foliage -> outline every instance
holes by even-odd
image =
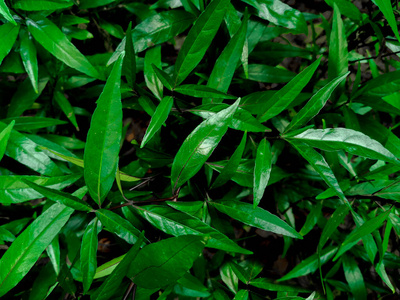
[[[277,0],[160,0],[156,2],[119,0],[0,0],[0,100],[3,107],[0,117],[0,295],[3,299],[122,299],[130,295],[138,299],[332,299],[346,296],[352,299],[374,299],[398,293],[400,214],[398,203],[400,199],[400,140],[397,136],[400,112],[400,65],[395,58],[400,48],[398,9],[388,0],[377,0],[364,4],[341,0],[309,1],[306,9]]]

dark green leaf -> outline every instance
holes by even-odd
[[[133,245],[138,239],[139,234],[140,236],[140,231],[134,227],[131,223],[117,214],[111,211],[103,209],[96,210],[96,215],[104,226],[113,233],[117,235],[128,243]]]
[[[174,74],[174,87],[180,84],[200,62],[218,30],[224,16],[229,0],[214,0],[208,5],[206,9],[199,17],[194,25],[189,32],[182,47],[179,52],[175,65]]]
[[[3,272],[0,272],[0,296],[4,295],[11,289],[17,285],[33,266],[39,258],[42,253],[65,224],[74,210],[58,203],[56,203],[39,216],[28,228],[24,230],[12,244],[0,260],[0,268]]]
[[[56,90],[53,95],[53,97],[55,101],[60,107],[63,112],[75,127],[78,131],[79,129],[76,119],[75,113],[72,106],[69,101],[61,91]]]
[[[265,289],[269,291],[273,291],[292,292],[298,292],[305,293],[310,292],[310,290],[294,286],[287,285],[283,285],[278,283],[275,283],[273,280],[265,278],[259,278],[251,280],[249,284],[258,288]]]
[[[167,119],[172,107],[174,99],[170,96],[165,96],[162,100],[155,111],[150,121],[150,123],[143,138],[141,145],[142,149],[148,141],[153,137],[156,132],[160,130],[162,125],[166,120]]]
[[[203,97],[228,99],[237,99],[237,97],[230,95],[228,95],[224,92],[219,91],[211,87],[193,84],[186,84],[175,88],[174,91],[175,91],[181,94],[190,96],[194,97],[203,98]]]
[[[160,69],[161,69],[161,46],[156,46],[146,51],[144,61],[144,73],[146,85],[160,101],[163,97],[163,86],[162,82],[158,78],[152,66],[153,65]],[[170,87],[172,89],[172,81]]]
[[[15,2],[13,6],[18,9],[29,11],[53,10],[61,9],[63,8],[67,8],[75,4],[71,1],[59,0],[19,0]]]
[[[174,85],[172,78],[162,70],[153,64],[152,66],[155,73],[158,78],[161,82],[167,89],[172,90]]]
[[[307,103],[295,116],[285,130],[287,132],[298,128],[301,126],[306,124],[319,113],[329,99],[332,93],[339,84],[347,77],[349,73],[343,75],[336,78],[331,81],[316,93]]]
[[[207,247],[224,250],[224,251],[247,254],[253,253],[240,247],[226,236],[203,222],[185,213],[179,212],[169,207],[164,207],[156,205],[148,205],[150,206],[137,207],[137,212],[154,226],[168,234],[175,236],[190,235],[198,235],[209,236],[210,238],[207,242]]]
[[[0,162],[3,157],[5,153],[10,135],[14,125],[15,125],[15,121],[11,121],[9,125],[3,129],[0,133]]]
[[[252,226],[259,228],[266,231],[270,231],[279,234],[296,238],[302,239],[302,236],[286,223],[278,217],[259,207],[253,208],[253,206],[249,204],[237,201],[229,200],[230,201],[218,202],[210,202],[211,205],[221,212],[226,214],[233,218],[246,224]]]
[[[221,186],[231,179],[234,175],[240,163],[246,143],[246,141],[247,133],[245,132],[241,141],[239,145],[231,157],[227,164],[222,170],[212,185],[212,188]]]
[[[84,211],[89,212],[93,210],[90,205],[85,202],[77,197],[73,196],[68,193],[38,185],[28,180],[23,181],[30,187],[41,194],[45,197],[51,200],[72,208],[76,210]]]
[[[115,64],[103,90],[97,102],[97,107],[93,114],[85,148],[84,157],[84,177],[91,196],[100,206],[111,188],[114,181],[119,159],[118,155],[120,148],[119,144],[121,139],[122,129],[122,109],[120,85],[123,56],[121,56]]]
[[[296,98],[300,93],[302,89],[306,86],[315,72],[321,60],[322,56],[294,78],[281,89],[277,92],[267,101],[262,104],[260,109],[259,107],[258,119],[260,122],[264,122],[279,114],[291,104]]]
[[[125,74],[128,84],[132,89],[136,80],[136,58],[132,39],[132,35],[131,28],[132,24],[130,21],[128,28],[126,32],[126,36],[125,55],[123,65],[123,73]]]
[[[175,157],[172,167],[171,181],[174,190],[181,186],[198,172],[216,147],[226,132],[239,103],[240,99],[228,108],[221,111],[203,122],[186,138]]]
[[[331,151],[344,150],[352,154],[373,159],[381,160],[393,163],[399,165],[400,163],[394,155],[376,141],[361,133],[350,129],[340,128],[336,128],[334,129],[309,129],[299,134],[286,139],[302,142],[310,146],[318,148],[327,151]]]
[[[133,281],[137,285],[146,289],[161,288],[175,282],[185,274],[191,267],[203,249],[205,244],[204,238],[199,236],[190,236],[185,236],[170,238],[148,245],[141,250],[133,261],[129,270],[128,275]]]
[[[344,254],[343,259],[343,268],[345,276],[350,288],[351,292],[356,300],[367,300],[367,292],[364,281],[363,276],[360,269],[357,264],[354,258]]]
[[[253,207],[255,208],[260,202],[264,194],[265,188],[267,187],[271,172],[272,164],[272,157],[271,148],[269,142],[265,139],[263,139],[258,146],[257,151],[255,162],[254,174],[253,193]]]
[[[0,26],[0,39],[2,42],[0,45],[0,65],[2,64],[3,60],[11,50],[18,36],[20,25],[16,26],[11,23],[7,23],[5,24]]]
[[[295,73],[293,73],[287,70],[282,68],[274,67],[268,65],[254,64],[250,64],[248,67],[248,78],[244,77],[242,73],[241,77],[251,80],[266,83],[284,83],[289,81],[295,77]]]
[[[382,12],[393,31],[394,35],[400,43],[400,37],[398,29],[398,25],[395,17],[393,8],[392,7],[391,1],[383,0],[373,0],[373,3],[377,5]]]
[[[98,78],[99,76],[98,72],[70,41],[67,38],[57,26],[49,20],[43,17],[36,15],[35,17],[31,17],[31,19],[27,19],[28,28],[31,33],[37,42],[53,55],[70,67],[75,69],[92,77]]]
[[[14,129],[18,131],[30,131],[36,129],[44,128],[48,127],[62,124],[66,124],[66,122],[61,120],[48,118],[34,117],[21,117],[17,118],[11,118],[3,119],[0,121],[9,124],[12,122],[15,122]]]
[[[39,93],[38,82],[39,81],[38,74],[38,64],[35,45],[34,45],[29,32],[27,31],[21,31],[22,33],[20,40],[20,55],[26,71],[27,72],[33,88],[36,93]]]
[[[82,243],[80,253],[81,270],[83,278],[82,283],[83,281],[84,295],[88,291],[92,283],[97,267],[97,257],[96,257],[98,245],[98,241],[97,237],[98,233],[97,230],[98,224],[98,219],[94,218],[88,225],[83,235],[82,239]]]
[[[362,15],[358,8],[352,2],[345,0],[325,0],[326,3],[332,7],[336,4],[340,8],[340,12],[344,15],[355,21],[359,22],[362,21]]]
[[[79,5],[80,8],[82,9],[95,8],[101,6],[103,6],[114,2],[117,0],[80,0]]]

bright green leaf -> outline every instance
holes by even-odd
[[[253,204],[254,208],[259,204],[264,194],[265,188],[267,187],[271,172],[272,164],[272,157],[271,148],[269,142],[265,139],[263,139],[258,146],[257,151],[255,162],[254,174],[253,195]]]
[[[97,230],[98,224],[98,219],[94,218],[88,225],[83,235],[82,239],[82,243],[80,252],[80,256],[81,268],[83,278],[84,295],[88,291],[92,283],[97,267],[97,257],[96,257],[98,245],[98,240],[97,236],[98,234]]]
[[[16,26],[11,23],[7,23],[5,24],[0,26],[0,39],[2,42],[0,45],[0,65],[2,64],[3,60],[11,50],[18,36],[20,25]]]

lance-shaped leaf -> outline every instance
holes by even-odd
[[[235,174],[238,167],[240,163],[246,143],[246,141],[247,133],[245,132],[239,145],[235,150],[235,151],[229,160],[227,164],[222,170],[212,185],[212,188],[221,186],[231,179]]]
[[[168,89],[172,91],[173,89],[174,83],[171,77],[161,69],[156,66],[157,65],[152,64],[152,67],[156,75],[163,85]]]
[[[175,282],[184,275],[191,267],[203,249],[205,244],[205,238],[200,236],[194,236],[188,235],[186,236],[176,237],[163,240],[146,246],[140,251],[132,263],[128,272],[128,276],[133,282],[139,286],[147,289],[160,288],[164,287]]]
[[[23,63],[26,71],[32,84],[32,86],[35,92],[38,93],[38,64],[37,57],[36,48],[31,39],[29,31],[23,30],[21,35],[20,42],[20,46],[19,50],[21,57]]]
[[[84,233],[82,238],[82,242],[80,252],[80,257],[82,277],[83,286],[84,290],[84,295],[88,291],[92,283],[97,267],[97,257],[96,257],[98,245],[98,237],[97,239],[98,231],[98,219],[94,218],[88,225]]]
[[[72,175],[49,177],[39,176],[17,175],[9,176],[5,175],[0,177],[0,203],[8,204],[13,203],[20,203],[31,200],[38,199],[44,196],[26,184],[26,180],[37,184],[38,185],[48,187],[54,189],[62,189],[72,184],[83,176],[80,174],[72,174]]]
[[[293,292],[297,292],[306,293],[311,291],[307,289],[301,288],[297,286],[286,285],[277,283],[273,280],[265,278],[259,278],[251,280],[249,284],[258,288],[264,289],[270,291]]]
[[[23,181],[30,187],[35,190],[41,194],[45,197],[51,200],[72,208],[76,210],[84,211],[89,212],[93,210],[89,204],[82,200],[68,193],[53,189],[41,186],[32,182],[28,180]]]
[[[247,79],[260,82],[269,83],[283,83],[288,82],[295,77],[295,73],[289,71],[285,69],[274,67],[268,65],[258,64],[252,64],[248,66],[248,78],[246,78],[245,74],[240,74],[241,77]]]
[[[393,8],[390,0],[373,0],[372,2],[376,4],[382,12],[385,17],[387,20],[390,27],[392,28],[393,32],[400,43],[400,37],[398,29],[398,25],[395,17]]]
[[[318,173],[328,186],[332,188],[340,199],[346,204],[350,207],[350,205],[348,201],[340,187],[335,175],[328,164],[323,156],[311,147],[305,144],[290,140],[289,142],[293,145],[296,150],[300,153],[302,157],[306,159],[314,169]]]
[[[28,28],[31,33],[37,42],[53,55],[70,67],[75,69],[92,77],[98,78],[99,76],[97,71],[86,58],[68,39],[58,27],[48,19],[38,15],[27,19]]]
[[[20,26],[16,26],[11,23],[7,23],[5,24],[0,26],[0,40],[2,41],[0,45],[0,64],[1,66],[3,60],[11,50],[17,38],[19,32]]]
[[[156,46],[146,51],[144,61],[144,74],[146,85],[160,101],[163,97],[163,85],[156,75],[152,65],[154,65],[161,70],[161,46]]]
[[[330,82],[317,92],[307,103],[295,116],[285,130],[285,132],[292,131],[290,130],[296,129],[305,124],[309,122],[312,118],[316,116],[324,106],[328,100],[334,90],[339,84],[343,80],[346,78],[349,73],[343,75],[336,78]]]
[[[263,139],[258,146],[257,151],[255,162],[254,174],[253,193],[253,204],[254,208],[258,205],[262,198],[270,177],[272,165],[272,157],[270,144],[268,143],[266,139]]]
[[[308,83],[318,67],[321,60],[322,56],[307,68],[300,73],[282,88],[278,91],[267,101],[261,104],[259,111],[258,117],[257,117],[260,122],[264,122],[279,114],[291,104],[300,93],[302,90]]]
[[[142,232],[134,246],[125,254],[123,258],[118,264],[112,272],[106,279],[99,288],[97,288],[95,292],[91,297],[91,299],[102,300],[110,299],[114,294],[117,290],[128,271],[131,264],[136,257],[144,240],[144,233]]]
[[[356,300],[367,300],[367,292],[364,280],[361,271],[356,262],[354,258],[347,255],[343,256],[343,268],[346,280],[348,282],[351,292]]]
[[[14,25],[17,26],[17,24],[14,19],[5,3],[5,1],[4,0],[0,0],[0,13],[3,17]]]
[[[332,261],[338,260],[337,259],[356,244],[357,244],[359,240],[379,228],[388,217],[392,209],[388,209],[386,212],[379,215],[367,221],[363,225],[359,226],[348,235],[345,240],[341,245],[341,246]]]
[[[231,82],[237,65],[241,57],[244,46],[246,39],[248,16],[243,19],[242,24],[236,33],[229,42],[220,55],[217,60],[210,75],[207,85],[208,87],[213,88],[224,93],[227,92]],[[221,102],[217,95],[210,98],[215,98],[213,102],[217,99]],[[211,101],[203,101],[204,104]]]
[[[3,129],[0,133],[0,162],[3,157],[5,153],[10,135],[12,130],[15,123],[15,121],[11,121],[9,125]]]
[[[133,226],[129,221],[123,218],[117,214],[111,211],[103,209],[96,210],[96,215],[104,226],[111,232],[117,235],[122,239],[124,239],[128,244],[133,244],[137,241],[139,234],[140,236],[140,231]]]
[[[62,0],[19,0],[15,2],[13,6],[18,9],[29,11],[53,10],[61,9],[63,8],[67,8],[75,4],[71,1],[67,0],[68,1]]]
[[[154,205],[150,205],[142,207],[137,207],[137,212],[144,218],[149,221],[152,225],[168,234],[175,236],[190,235],[206,235],[211,238],[207,241],[207,247],[223,250],[229,252],[241,253],[246,254],[251,254],[252,252],[242,248],[232,241],[226,236],[200,220],[189,215],[175,210],[169,207]]]
[[[122,132],[122,108],[120,86],[123,55],[115,62],[115,64],[103,90],[97,102],[97,106],[93,114],[84,152],[84,177],[91,196],[100,206],[107,194],[110,190],[114,181],[118,163],[121,136]]]
[[[224,16],[229,0],[214,0],[209,4],[205,10],[199,17],[194,25],[189,32],[182,47],[179,52],[176,62],[174,72],[175,83],[174,87],[180,84],[200,62],[218,30]]]
[[[277,280],[278,282],[283,281],[302,276],[312,273],[316,271],[318,267],[318,253],[317,253],[305,259],[288,273],[281,278]],[[331,259],[337,251],[338,247],[334,246],[329,246],[322,251],[320,255],[320,259],[321,265],[325,263]]]
[[[136,58],[132,39],[132,35],[131,28],[132,24],[130,21],[126,34],[125,55],[123,65],[123,73],[125,74],[128,84],[132,89],[136,79]]]
[[[210,202],[210,205],[214,206],[218,210],[239,221],[251,226],[259,228],[266,231],[270,231],[279,234],[295,238],[303,239],[303,237],[290,226],[278,217],[263,209],[259,207],[253,208],[253,205],[237,201],[231,201],[217,202]]]
[[[47,118],[37,117],[21,117],[17,118],[12,118],[2,119],[1,122],[3,122],[7,124],[9,124],[14,121],[15,122],[14,129],[18,131],[28,131],[36,129],[44,128],[57,125],[66,124],[66,122],[58,119]]]
[[[55,101],[60,107],[63,112],[75,127],[78,131],[79,129],[77,122],[74,110],[72,106],[68,100],[62,92],[58,90],[56,90],[55,92],[54,90],[53,98]]]
[[[154,135],[161,127],[167,119],[172,107],[173,103],[173,97],[169,96],[165,96],[157,107],[150,121],[150,123],[143,138],[141,145],[142,149],[145,145]]]
[[[136,53],[142,52],[153,45],[157,45],[167,41],[177,36],[188,28],[193,22],[195,18],[192,14],[182,10],[170,10],[168,11],[164,11],[150,16],[134,28],[132,32],[132,39],[134,42],[134,49]],[[126,38],[124,38],[118,46],[116,50],[106,65],[109,65],[118,59],[119,55],[123,52],[125,48]]]
[[[186,84],[175,88],[174,91],[175,91],[184,95],[201,98],[206,97],[214,98],[231,99],[237,99],[237,97],[230,95],[229,95],[224,92],[219,91],[214,88],[207,86],[198,85],[194,84]]]
[[[235,103],[228,108],[221,111],[203,122],[193,130],[191,134],[186,138],[175,157],[172,167],[171,181],[174,190],[182,185],[199,171],[218,144],[226,132],[239,103],[240,99],[238,99]]]
[[[56,203],[44,212],[17,237],[0,260],[0,297],[3,296],[10,290],[17,285],[33,266],[39,258],[42,253],[51,242],[68,220],[74,210],[61,204]]]
[[[302,142],[310,146],[321,149],[321,150],[330,151],[344,150],[352,154],[372,159],[381,160],[393,163],[400,166],[400,163],[394,155],[385,148],[377,141],[372,139],[360,132],[349,129],[341,128],[335,128],[333,129],[309,129],[297,135],[290,137],[286,137],[284,138],[290,141],[292,140]]]

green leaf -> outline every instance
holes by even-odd
[[[266,231],[270,231],[279,234],[296,238],[302,239],[302,236],[286,223],[278,217],[263,209],[259,207],[253,208],[252,204],[249,204],[237,201],[229,200],[230,201],[218,202],[210,202],[210,205],[214,206],[219,211],[226,214],[231,217],[243,223]]]
[[[360,132],[349,129],[341,128],[337,128],[333,129],[309,129],[299,134],[292,137],[285,137],[288,141],[292,140],[302,142],[310,146],[318,148],[322,150],[329,151],[345,150],[351,154],[372,159],[382,160],[399,165],[400,163],[395,156],[375,140],[372,139]]]
[[[193,84],[185,84],[187,85],[182,85],[178,87],[174,88],[174,91],[184,95],[187,95],[193,97],[202,98],[204,97],[228,99],[237,99],[237,97],[235,96],[229,95],[224,92],[221,92],[215,89],[208,86],[199,85]]]
[[[317,253],[305,259],[288,273],[281,278],[277,280],[278,282],[288,280],[294,278],[300,277],[315,272],[318,268],[318,253]],[[330,246],[321,251],[320,257],[321,265],[329,261],[333,257],[339,247]]]
[[[160,288],[164,287],[175,282],[184,275],[192,266],[194,262],[198,257],[204,247],[205,242],[202,236],[185,236],[170,238],[145,246],[138,254],[132,263],[127,275],[133,282],[139,286],[147,289]]]
[[[193,130],[191,134],[186,138],[175,157],[172,167],[171,181],[174,190],[181,186],[198,172],[216,147],[226,132],[233,116],[238,106],[240,99],[238,99],[235,103],[228,108],[221,111],[203,122]]]
[[[234,175],[240,163],[243,153],[244,149],[246,145],[246,141],[247,133],[245,132],[239,145],[235,150],[235,151],[231,157],[227,164],[222,170],[212,185],[211,189],[212,188],[221,186],[231,179]]]
[[[272,164],[272,156],[270,144],[268,143],[266,139],[263,139],[258,146],[257,151],[255,162],[254,174],[253,193],[253,207],[256,208],[260,202],[264,194],[265,189],[268,184],[271,172]]]
[[[20,40],[20,46],[19,50],[24,67],[27,72],[33,88],[36,93],[39,93],[38,84],[39,79],[38,76],[38,64],[35,45],[34,45],[29,32],[24,30],[21,35]]]
[[[15,121],[11,121],[11,123],[5,128],[0,132],[0,162],[3,157],[5,153],[8,143],[9,138],[14,125],[15,125]]]
[[[203,13],[199,16],[194,25],[189,32],[180,50],[175,64],[174,75],[175,86],[179,85],[199,63],[202,59],[217,32],[222,21],[229,2],[229,0],[213,0],[207,7]]]
[[[104,6],[111,3],[115,2],[117,0],[80,0],[79,5],[80,8],[82,9],[95,8],[100,6]]]
[[[247,290],[239,290],[233,299],[234,300],[248,300],[249,298],[249,291]]]
[[[315,94],[313,96],[307,103],[294,117],[291,122],[284,131],[287,132],[298,128],[301,126],[306,124],[319,113],[329,99],[332,93],[339,84],[348,76],[349,72],[338,77],[331,81],[321,89]]]
[[[5,295],[11,289],[17,285],[33,266],[39,258],[42,253],[66,223],[74,210],[58,203],[56,203],[44,212],[21,233],[2,257],[0,260],[0,288],[0,297]]]
[[[142,232],[134,246],[123,256],[123,258],[112,272],[106,279],[99,288],[97,288],[95,292],[91,297],[92,299],[101,300],[105,300],[111,298],[117,290],[126,274],[127,274],[131,264],[136,257],[144,240],[144,233]]]
[[[192,14],[182,10],[171,10],[169,11],[164,11],[150,16],[134,28],[132,34],[132,39],[134,42],[134,47],[135,53],[142,52],[153,45],[157,45],[165,42],[177,36],[188,28],[193,22],[195,18]],[[118,59],[119,55],[124,51],[125,47],[126,39],[124,38],[117,48],[108,62],[107,65],[109,65]]]
[[[291,29],[293,29],[301,33],[307,33],[308,31],[306,20],[301,12],[297,10],[290,7],[289,5],[285,4],[278,0],[243,0],[254,7],[258,10],[258,16],[263,19],[267,20],[276,25],[285,27]]]
[[[17,90],[13,96],[7,113],[7,118],[14,117],[18,117],[23,114],[26,110],[31,108],[37,98],[39,97],[46,86],[50,78],[48,75],[43,74],[39,74],[38,89],[38,93],[36,93],[29,78],[25,79],[19,86]]]
[[[84,155],[84,177],[91,196],[100,206],[111,188],[114,181],[117,170],[122,130],[122,108],[120,87],[123,56],[121,56],[114,65],[110,75],[102,92],[97,102],[97,107],[92,116],[90,128],[88,132]]]
[[[302,157],[306,159],[314,169],[318,173],[328,186],[332,188],[336,194],[342,201],[345,204],[350,207],[350,205],[348,201],[340,187],[335,175],[323,156],[311,147],[303,143],[292,140],[289,140],[293,147],[300,153]]]
[[[19,175],[7,176],[9,175],[0,176],[0,203],[8,204],[13,203],[20,203],[36,199],[43,198],[43,195],[38,192],[29,186],[26,181],[32,182],[38,185],[54,189],[62,189],[72,184],[81,178],[83,176],[80,174],[74,174],[72,175],[61,176],[55,177],[33,176],[25,175]]]
[[[145,54],[144,61],[144,74],[146,85],[153,94],[160,100],[163,98],[163,86],[162,82],[158,78],[153,67],[153,65],[160,69],[161,69],[161,46],[156,46],[147,50]],[[172,79],[170,88],[172,88]]]
[[[243,78],[255,81],[259,82],[270,83],[283,83],[287,82],[291,80],[295,77],[295,73],[294,73],[282,68],[274,67],[268,65],[256,64],[250,64],[248,67],[248,77],[246,78],[243,74],[239,75]]]
[[[336,260],[356,244],[357,244],[360,239],[378,229],[388,217],[391,211],[392,210],[387,210],[386,212],[379,215],[367,221],[363,225],[359,226],[349,234],[341,245],[333,260],[334,261]]]
[[[244,47],[246,39],[248,16],[246,16],[243,20],[240,27],[224,49],[221,54],[218,58],[214,66],[207,83],[207,87],[213,88],[221,92],[226,93],[231,83],[237,65],[241,57]],[[217,96],[212,96],[211,103],[221,102]],[[211,101],[203,101],[203,104],[210,102]]]
[[[296,292],[307,293],[311,291],[308,289],[301,288],[297,286],[284,285],[276,283],[273,280],[265,278],[258,278],[250,281],[249,284],[258,288],[264,289],[269,291],[286,292]]]
[[[65,96],[61,91],[56,90],[53,95],[53,97],[54,101],[58,104],[63,112],[70,121],[75,127],[78,131],[79,129],[76,119],[75,113],[72,106],[68,100]]]
[[[399,34],[397,22],[395,17],[393,8],[390,0],[372,0],[373,3],[377,5],[385,17],[388,23],[399,42],[400,42],[400,36]]]
[[[86,58],[68,39],[56,25],[46,18],[37,15],[34,17],[28,18],[26,22],[29,30],[37,42],[53,55],[70,67],[75,69],[89,76],[97,78],[100,76],[97,71]]]
[[[147,205],[149,206],[136,207],[137,212],[150,223],[157,228],[168,234],[175,236],[190,235],[201,235],[211,237],[207,241],[207,247],[223,250],[229,252],[248,254],[251,254],[252,252],[244,249],[239,246],[222,233],[196,218],[192,217],[185,213],[179,212],[169,207],[154,205]]]
[[[162,125],[167,119],[172,107],[174,101],[173,97],[169,96],[165,96],[162,100],[158,106],[151,119],[148,127],[144,136],[140,147],[143,148],[148,141],[153,137],[156,132],[160,130]]]
[[[0,26],[0,39],[2,42],[0,45],[0,65],[2,64],[3,60],[11,50],[18,36],[19,31],[20,27],[19,25],[16,26],[11,23],[7,23],[5,24]]]
[[[17,118],[12,118],[2,119],[1,122],[8,124],[12,123],[10,122],[15,122],[14,129],[20,131],[29,131],[42,128],[64,124],[66,124],[66,122],[61,120],[49,118],[33,117],[21,117]]]
[[[13,7],[19,9],[27,11],[32,11],[51,10],[55,10],[60,9],[67,8],[75,4],[71,1],[59,0],[19,0],[14,3]]]
[[[92,283],[97,267],[97,256],[98,240],[97,236],[98,234],[98,219],[94,218],[88,225],[84,233],[82,238],[82,242],[80,252],[80,257],[82,277],[83,286],[84,290],[84,294],[86,294],[90,287]]]
[[[328,79],[331,81],[340,76],[348,72],[348,61],[347,40],[344,26],[339,9],[335,2],[334,7],[332,26],[332,30],[330,36],[329,48],[328,69]],[[342,93],[344,89],[344,83],[341,83],[336,93]]]
[[[128,243],[133,245],[138,239],[139,234],[140,236],[140,231],[134,227],[131,223],[117,214],[111,211],[103,209],[96,210],[96,215],[104,226],[111,232],[117,235]]]
[[[335,3],[339,8],[340,6],[340,12],[344,15],[355,21],[360,22],[363,18],[361,13],[357,7],[351,2],[347,0],[325,0],[325,2],[333,8]]]
[[[0,0],[0,13],[3,17],[14,25],[17,26],[17,24],[14,19],[9,10],[4,0]]]
[[[343,268],[345,276],[350,288],[351,292],[356,300],[367,300],[367,292],[363,277],[360,269],[357,263],[354,258],[344,254],[342,261],[343,261]]]
[[[172,79],[169,75],[159,68],[153,64],[152,67],[157,77],[161,82],[167,89],[172,91],[173,89],[174,83]]]
[[[322,56],[295,77],[281,89],[274,94],[268,101],[264,102],[259,109],[258,117],[257,117],[260,122],[264,122],[268,120],[277,115],[287,108],[296,98],[302,90],[308,83],[315,72],[320,63]]]
[[[131,28],[132,24],[130,21],[128,28],[126,32],[126,36],[125,55],[123,65],[123,74],[125,74],[128,84],[132,89],[136,80],[136,58],[132,39],[132,35]]]
[[[25,165],[33,170],[38,172],[41,174],[49,176],[56,176],[61,175],[61,171],[53,161],[41,150],[40,150],[38,145],[26,137],[22,134],[12,129],[9,139],[5,154],[10,157],[14,159],[20,163]],[[8,126],[0,121],[0,130],[3,130]]]
[[[38,185],[28,180],[23,180],[27,185],[41,194],[45,197],[51,200],[59,203],[76,210],[84,211],[89,212],[93,211],[92,207],[87,203],[85,201],[81,200],[77,197],[73,196],[68,193]]]

